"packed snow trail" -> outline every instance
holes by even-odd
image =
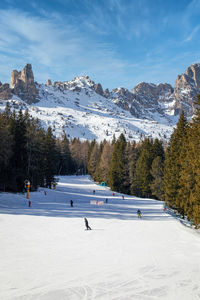
[[[23,194],[0,193],[0,237],[1,241],[0,254],[0,300],[56,300],[60,299],[69,300],[91,300],[95,299],[106,300],[110,299],[127,300],[147,299],[190,300],[200,299],[200,236],[192,229],[186,228],[177,220],[163,211],[163,203],[158,201],[127,196],[123,200],[122,195],[117,193],[113,196],[109,188],[99,186],[90,180],[88,176],[62,176],[56,190],[41,189],[37,192],[30,193],[32,205],[30,209]],[[101,206],[90,204],[90,201],[105,201],[106,197],[109,201]],[[84,216],[88,219],[91,230],[85,231]],[[139,208],[142,213],[142,219],[138,219],[137,214]],[[74,206],[70,206],[71,199]]]

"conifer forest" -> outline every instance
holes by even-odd
[[[178,212],[183,218],[187,217],[197,228],[200,222],[200,100],[200,95],[197,96],[196,113],[192,121],[188,122],[183,111],[168,144],[163,145],[163,141],[145,138],[138,143],[127,141],[122,133],[117,140],[114,135],[112,142],[106,141],[99,143],[95,141],[81,141],[76,138],[68,140],[65,134],[59,138],[55,137],[51,128],[44,130],[38,120],[31,117],[28,112],[12,112],[7,104],[5,111],[0,114],[0,191],[22,192],[24,188],[24,182],[27,178],[31,183],[31,190],[35,190],[40,186],[51,188],[56,179],[56,175],[83,174],[90,174],[95,181],[100,183],[103,181],[114,191],[146,198],[152,198],[165,201],[167,206]]]

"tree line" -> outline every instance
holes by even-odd
[[[15,111],[11,112],[8,102],[4,113],[0,113],[0,191],[6,191],[21,192],[24,188],[24,181],[28,179],[31,183],[31,189],[37,189],[38,186],[51,187],[55,180],[55,175],[73,174],[80,168],[84,167],[82,163],[74,159],[71,154],[69,142],[64,134],[62,138],[56,139],[50,126],[46,131],[44,130],[38,120],[31,117],[27,111],[23,114],[21,110],[17,113]],[[72,143],[72,149],[76,143],[76,142]],[[81,156],[81,150],[78,155]]]
[[[176,127],[171,137],[166,153],[166,157],[164,167],[164,175],[163,179],[164,189],[164,199],[169,206],[176,209],[182,216],[184,218],[185,214],[197,227],[200,223],[200,95],[198,95],[196,103],[194,104],[196,108],[195,115],[192,121],[188,122],[183,111],[180,117]]]
[[[162,183],[164,163],[164,149],[161,141],[157,139],[154,140],[150,139],[145,139],[141,142],[138,143],[134,142],[127,142],[124,135],[122,133],[116,141],[115,139],[111,142],[105,140],[99,144],[94,140],[90,145],[88,156],[88,171],[94,180],[98,182],[104,181],[110,186],[112,190],[123,193],[135,195],[141,197],[153,197],[157,199],[163,199],[163,187]]]

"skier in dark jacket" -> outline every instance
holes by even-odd
[[[70,202],[71,207],[73,207],[73,201],[71,199]]]
[[[139,208],[137,211],[138,218],[141,218],[142,216],[142,214]]]
[[[88,220],[85,218],[84,217],[85,225],[87,230],[91,230],[91,228],[88,223]]]

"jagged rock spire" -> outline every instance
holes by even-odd
[[[22,71],[13,70],[12,75],[11,73],[10,88],[12,89],[12,93],[20,97],[21,99],[30,104],[33,103],[38,102],[38,91],[36,87],[36,85],[34,81],[34,77],[31,64],[27,64]]]

